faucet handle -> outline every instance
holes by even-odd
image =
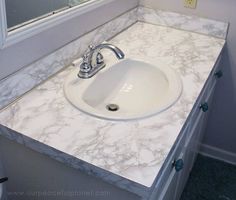
[[[80,66],[80,71],[83,73],[87,73],[89,71],[90,71],[89,59],[88,61],[89,57],[89,53],[85,53],[83,56],[83,61]]]
[[[88,49],[87,48],[83,56],[83,58],[84,62],[86,60],[88,60],[88,58],[91,53],[91,50],[92,52],[95,48],[95,46],[91,45],[90,46],[89,44]]]

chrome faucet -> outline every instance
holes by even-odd
[[[117,58],[119,59],[123,59],[125,56],[123,52],[117,47],[111,44],[103,43],[105,44],[101,44],[95,47],[91,45],[89,46],[89,50],[85,53],[83,57],[83,61],[81,65],[80,66],[80,70],[78,74],[78,77],[85,79],[90,78],[96,74],[99,71],[106,66],[105,62],[104,61],[103,55],[101,54],[101,50],[104,49],[109,49],[114,52]]]

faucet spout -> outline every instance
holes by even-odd
[[[96,48],[100,53],[100,50],[105,49],[109,49],[114,52],[114,53],[118,59],[124,59],[125,55],[122,50],[115,46],[111,44],[101,44],[96,47]]]
[[[101,50],[104,49],[108,49],[112,51],[116,56],[119,59],[124,59],[125,55],[122,50],[112,44],[104,43],[105,44],[101,44],[95,47],[93,46],[89,46],[89,50],[83,57],[83,62],[80,66],[80,70],[77,77],[85,79],[93,76],[99,71],[106,66],[105,62],[104,61],[102,53],[101,55]]]

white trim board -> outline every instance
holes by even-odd
[[[236,165],[236,153],[229,152],[218,148],[203,144],[200,145],[200,150],[199,154],[203,154],[202,155],[210,157],[215,159],[220,160],[227,163],[231,164]]]

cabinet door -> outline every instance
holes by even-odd
[[[197,156],[199,145],[199,140],[204,127],[205,119],[205,115],[200,113],[196,121],[192,127],[192,135],[190,138],[190,139],[185,145],[183,149],[183,157],[184,163],[183,170],[179,173],[177,186],[176,191],[176,196],[175,200],[181,199],[180,198],[186,184],[193,166]]]
[[[214,87],[210,88],[206,97],[205,101],[202,102],[202,103],[207,105],[207,110],[201,109],[200,108],[197,116],[196,119],[192,119],[190,123],[190,137],[186,140],[185,147],[186,152],[185,157],[186,157],[184,162],[189,163],[188,169],[189,168],[190,172],[196,159],[197,155],[199,152],[201,143],[204,135],[208,117],[210,109],[211,109],[213,95],[214,95],[215,88],[215,84]]]
[[[170,175],[164,188],[163,189],[163,190],[160,196],[157,200],[175,200],[176,186],[177,186],[178,178],[178,172],[175,171],[175,169],[173,169]]]
[[[182,152],[178,158],[179,159],[173,160],[172,165],[172,170],[164,187],[158,199],[159,200],[176,200],[176,194],[178,187],[177,188],[178,184],[179,178],[178,178],[181,173],[182,169],[183,171],[184,162],[183,158],[183,154]]]

